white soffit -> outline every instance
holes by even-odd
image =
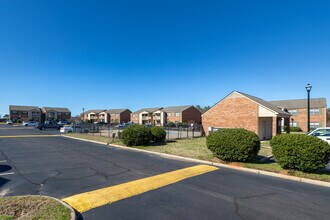
[[[273,117],[277,115],[273,112],[267,109],[260,105],[258,107],[258,113],[259,117]]]

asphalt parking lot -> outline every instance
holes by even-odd
[[[60,134],[55,130],[38,131],[34,129],[1,125],[0,130],[0,195],[5,196],[13,195],[36,194],[47,195],[62,199],[78,197],[81,201],[71,203],[79,209],[81,202],[87,202],[96,198],[100,201],[105,201],[105,204],[93,206],[81,212],[80,219],[330,219],[330,188],[322,187],[222,168],[214,169],[207,167],[207,172],[195,172],[199,164],[170,159],[144,153],[130,151],[66,138],[58,136],[41,136]],[[116,196],[116,200],[110,204],[110,199]],[[88,196],[84,193],[93,191]],[[21,135],[32,135],[30,137]],[[17,137],[5,138],[9,136]]]

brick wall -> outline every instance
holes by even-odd
[[[22,111],[16,111],[16,113],[13,113],[11,110],[10,115],[10,120],[16,120],[25,121],[29,121],[28,113],[26,112],[27,113],[22,113]]]
[[[201,112],[199,110],[192,106],[193,107],[191,107],[187,109],[182,112],[182,122],[194,122],[198,124],[202,123],[201,122]]]
[[[64,121],[68,121],[71,117],[71,113],[63,112],[57,112],[57,120]]]
[[[292,115],[291,118],[291,123],[293,118],[293,122],[297,122],[299,127],[305,132],[307,132],[307,109],[296,109],[298,110],[298,114],[296,115]],[[321,109],[321,113],[318,115],[310,115],[310,122],[320,122],[322,127],[325,127],[326,125],[326,108],[319,108]],[[291,110],[293,109],[288,109]]]
[[[177,112],[181,115],[178,116],[177,117],[175,112],[171,112],[169,117],[169,114],[167,114],[167,118],[166,121],[169,122],[182,122],[182,114],[181,112]]]
[[[258,134],[258,104],[257,104],[242,96],[236,97],[228,97],[224,99],[220,102],[211,108],[210,110],[203,114],[202,119],[202,124],[204,132],[208,135],[208,128],[211,127],[241,128],[246,128],[244,129],[250,130]]]
[[[123,111],[125,112],[120,113],[120,120],[121,124],[123,122],[125,123],[131,121],[131,111],[127,110]]]

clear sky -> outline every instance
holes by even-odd
[[[214,104],[234,89],[268,100],[306,98],[305,84],[309,82],[313,85],[311,97],[326,97],[330,103],[330,1],[276,0],[259,1],[233,0],[196,1],[192,0],[152,0],[80,1],[58,0],[54,1],[34,0],[0,0],[0,114],[8,113],[8,104],[69,107],[75,116],[84,109],[128,108],[135,110],[145,107],[198,104],[203,106]]]

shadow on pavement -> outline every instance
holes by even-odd
[[[5,178],[0,177],[0,188],[8,182],[11,181]]]
[[[3,172],[4,172],[8,171],[12,169],[12,167],[8,165],[0,165],[0,173]]]

